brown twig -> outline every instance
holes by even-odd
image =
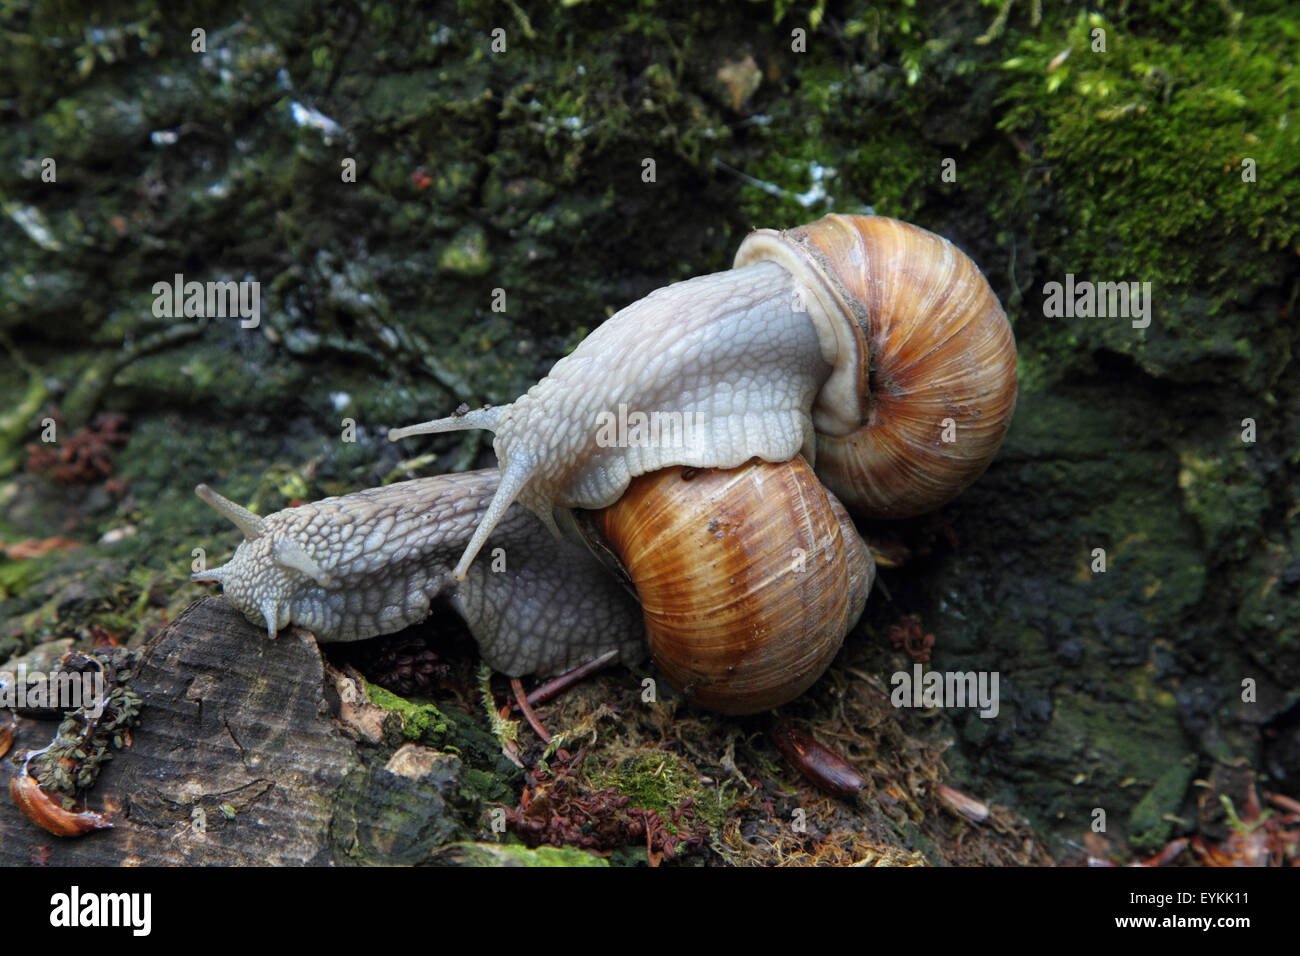
[[[517,706],[534,731],[543,742],[549,744],[552,737],[547,732],[530,705],[523,689],[521,681],[513,676],[510,681],[515,697]]]
[[[591,674],[602,669],[615,661],[619,652],[614,649],[600,656],[554,678],[540,685],[527,695],[527,704],[535,706],[546,702],[573,686]],[[524,709],[517,703],[511,706],[518,711]]]

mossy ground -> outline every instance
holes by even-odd
[[[954,786],[1025,813],[1065,856],[1100,808],[1144,850],[1153,839],[1152,810],[1185,815],[1191,800],[1181,767],[1207,778],[1215,763],[1247,759],[1268,786],[1295,794],[1300,668],[1300,407],[1295,370],[1300,232],[1300,29],[1285,2],[1051,5],[929,1],[708,5],[645,0],[629,4],[288,3],[245,9],[219,0],[169,7],[11,1],[0,8],[0,78],[7,89],[0,159],[0,381],[0,534],[6,544],[68,535],[83,548],[0,560],[0,657],[59,636],[138,642],[199,592],[186,581],[196,547],[220,558],[239,540],[190,490],[201,480],[262,511],[407,475],[403,455],[424,455],[426,473],[468,466],[484,452],[479,435],[399,449],[380,430],[476,402],[508,402],[610,312],[665,282],[724,267],[747,228],[801,224],[829,210],[901,216],[954,239],[983,267],[1014,323],[1021,361],[1021,401],[1003,452],[983,479],[939,514],[889,527],[917,556],[889,573],[831,676],[792,711],[817,731],[849,744],[846,712],[868,721],[890,746],[849,749],[884,766],[906,738],[956,741],[942,756]],[[721,781],[730,743],[750,776],[797,787],[754,724],[682,715],[650,736],[624,708],[622,722],[602,722],[592,774],[641,792],[647,755],[671,740],[685,771]],[[935,666],[1002,673],[1001,717],[869,713],[862,674],[880,681],[900,666],[884,635],[906,613],[936,635]],[[58,408],[70,434],[105,407],[128,414],[133,433],[116,457],[117,488],[63,489],[23,467],[43,417]],[[262,282],[262,327],[210,319],[191,329],[153,315],[151,286],[180,272],[195,280],[252,277]],[[1065,277],[1153,283],[1152,325],[1043,317],[1042,287]],[[769,821],[780,816],[734,779],[718,844],[724,860],[819,858]],[[928,811],[894,822],[818,802],[828,839],[900,839],[943,859]],[[334,121],[337,132],[295,119],[294,103]],[[546,719],[575,727],[581,718],[565,704]],[[207,29],[207,53],[191,50],[193,28]],[[41,181],[44,157],[57,160],[58,182]],[[807,30],[806,53],[792,53],[792,30]],[[1107,572],[1090,570],[1096,547],[1107,549]],[[491,52],[493,29],[506,30],[507,52]],[[356,183],[341,181],[344,159],[357,160]],[[356,442],[341,441],[346,417],[356,421]],[[618,677],[595,684],[617,697]]]

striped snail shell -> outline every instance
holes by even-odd
[[[812,409],[817,433],[817,472],[828,487],[856,512],[873,517],[906,517],[935,509],[957,495],[986,469],[1005,435],[1016,399],[1016,349],[1011,329],[998,300],[974,263],[951,242],[916,226],[884,217],[830,215],[812,224],[788,231],[759,230],[748,236],[737,252],[735,269],[763,261],[775,262],[794,275],[809,293],[806,305],[827,353],[834,352],[834,366]]]
[[[873,561],[842,505],[824,489],[807,463],[799,456],[788,462],[774,464],[754,460],[731,470],[672,468],[637,477],[619,501],[595,514],[595,523],[633,583],[644,614],[648,644],[654,662],[693,705],[724,713],[741,714],[770,709],[799,696],[825,671],[863,609],[874,575]]]

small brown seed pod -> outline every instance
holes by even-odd
[[[866,781],[844,758],[816,740],[811,734],[793,726],[784,721],[779,721],[773,731],[773,737],[778,749],[791,765],[818,788],[840,798],[850,799],[866,787]]]

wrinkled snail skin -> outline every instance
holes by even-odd
[[[463,575],[505,507],[517,499],[550,525],[555,508],[602,508],[616,501],[634,476],[670,466],[735,467],[755,456],[781,462],[802,451],[813,455],[815,438],[807,411],[820,378],[828,372],[807,319],[793,311],[794,288],[790,275],[776,265],[761,263],[747,269],[697,277],[652,292],[603,323],[529,391],[512,404],[389,432],[391,437],[483,426],[496,432],[494,447],[503,472],[502,486],[455,572]],[[600,444],[599,416],[613,412],[622,404],[634,412],[674,414],[692,426],[681,431],[682,442],[626,447]]]
[[[516,505],[492,534],[493,559],[474,563],[463,583],[452,578],[451,567],[497,488],[499,473],[489,470],[421,479],[305,504],[261,518],[201,485],[198,494],[240,527],[246,538],[226,565],[192,575],[195,581],[221,583],[226,596],[251,622],[265,626],[270,636],[291,623],[308,629],[321,641],[348,641],[388,634],[425,619],[435,598],[442,597],[466,620],[487,665],[511,676],[563,672],[615,649],[626,665],[650,656],[690,703],[722,713],[751,713],[777,706],[799,695],[825,671],[863,609],[876,568],[844,507],[823,487],[802,457],[775,464],[755,460],[731,470],[665,469],[638,477],[615,505],[590,514],[574,525],[582,539],[613,559],[617,574],[580,544],[556,538],[528,510]]]
[[[292,623],[311,631],[320,641],[352,641],[398,631],[427,617],[433,599],[441,597],[465,620],[488,665],[510,676],[559,673],[615,649],[624,663],[635,663],[645,656],[644,630],[638,605],[581,545],[557,539],[526,509],[514,507],[490,538],[489,550],[500,547],[504,566],[494,571],[492,560],[479,561],[464,582],[453,580],[451,570],[496,490],[500,473],[491,469],[414,480],[313,502],[259,517],[201,485],[198,494],[239,526],[245,537],[228,564],[192,575],[195,581],[221,583],[225,596],[253,623],[265,626],[270,636]]]
[[[453,573],[462,577],[511,503],[519,500],[552,527],[556,508],[602,508],[615,503],[635,476],[675,465],[731,469],[755,457],[777,463],[802,452],[823,480],[849,507],[866,513],[898,518],[935,508],[961,491],[985,469],[1006,430],[1015,401],[1015,346],[1005,315],[979,269],[952,243],[917,227],[881,217],[831,215],[797,230],[754,232],[741,244],[733,270],[688,280],[656,291],[611,317],[517,402],[392,431],[389,438],[470,428],[490,428],[503,475],[501,485]],[[696,425],[685,447],[600,447],[598,417],[621,405],[636,412],[682,412]],[[949,418],[956,440],[943,441]]]

